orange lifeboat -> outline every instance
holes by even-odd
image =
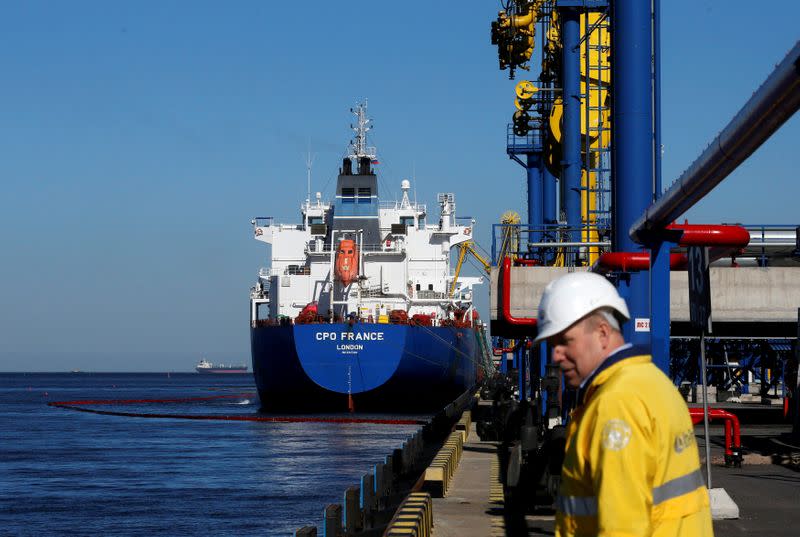
[[[343,286],[347,286],[358,278],[358,252],[354,240],[345,239],[340,241],[339,247],[336,258],[335,267],[335,275],[337,279],[341,281]]]

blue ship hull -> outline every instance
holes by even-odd
[[[263,410],[273,412],[346,412],[351,396],[356,412],[425,412],[439,410],[463,393],[475,387],[483,359],[479,333],[471,328],[438,327],[380,324],[350,324],[273,325],[250,328],[253,371]]]

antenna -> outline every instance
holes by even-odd
[[[310,150],[310,137],[308,143],[307,158],[306,162],[307,170],[307,196],[306,201],[307,205],[310,205],[311,195],[311,178],[313,162],[313,157]]]
[[[367,100],[365,99],[363,103],[358,103],[355,109],[350,108],[356,119],[356,125],[351,124],[351,128],[355,133],[355,137],[350,143],[348,158],[354,158],[357,160],[363,157],[367,157],[373,160],[377,157],[375,147],[371,147],[367,146],[367,132],[373,128],[368,125],[372,122],[367,116]]]
[[[416,207],[417,203],[417,198],[416,183],[415,162],[416,161],[412,161],[412,181],[414,185],[414,204]]]

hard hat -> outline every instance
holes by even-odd
[[[559,333],[595,310],[606,307],[615,310],[624,320],[628,320],[630,316],[626,303],[619,295],[615,287],[603,276],[590,272],[573,272],[560,277],[550,282],[544,290],[538,309],[538,326],[539,330],[535,343]]]

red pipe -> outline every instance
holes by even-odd
[[[737,417],[733,413],[720,409],[709,409],[708,413],[710,422],[714,419],[722,419],[725,423],[725,453],[726,457],[733,457],[735,448],[739,454],[741,449],[740,436],[740,423]],[[693,423],[696,425],[703,421],[703,408],[690,408],[689,413]],[[734,436],[731,442],[731,432]]]
[[[502,291],[501,316],[504,321],[509,324],[519,326],[526,326],[533,327],[537,326],[537,318],[519,318],[511,316],[510,305],[510,291],[511,283],[510,279],[511,267],[511,259],[508,257],[504,257],[503,261],[501,277],[502,277]]]
[[[693,224],[683,223],[685,224],[674,224],[668,225],[666,229],[671,230],[679,230],[683,232],[679,240],[678,244],[683,247],[690,246],[705,246],[735,248],[744,248],[749,242],[750,238],[750,234],[744,227],[733,225],[715,225]]]
[[[519,258],[514,260],[514,265],[517,266],[536,266],[540,265],[540,261],[536,259],[527,259]]]
[[[669,230],[682,232],[677,245],[681,247],[696,246],[710,246],[709,256],[712,262],[728,255],[737,255],[749,243],[750,235],[746,229],[740,226],[714,225],[700,225],[688,224],[672,224],[666,227]],[[597,272],[620,271],[629,272],[633,271],[650,270],[650,254],[647,250],[639,252],[613,252],[602,254],[592,267],[592,271]],[[686,254],[670,253],[670,270],[685,270],[689,264]]]
[[[646,251],[640,252],[611,252],[602,254],[595,263],[592,270],[597,272],[599,268],[601,272],[613,270],[628,272],[635,271],[648,270],[650,265],[650,254]],[[676,270],[685,269],[688,262],[686,254],[670,253],[670,270]]]

